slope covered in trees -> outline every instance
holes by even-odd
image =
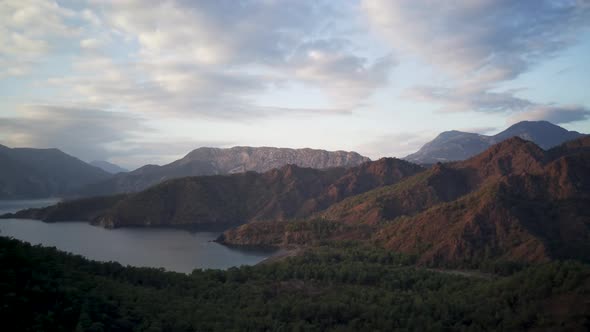
[[[0,320],[14,330],[73,331],[222,331],[299,330],[314,331],[423,330],[560,330],[583,331],[589,328],[590,267],[576,262],[556,262],[527,267],[507,266],[489,266],[503,275],[484,278],[460,276],[413,268],[412,258],[352,244],[344,244],[337,247],[322,247],[279,263],[222,270],[196,270],[189,275],[161,271],[156,269],[123,267],[116,263],[96,263],[49,248],[33,247],[14,240],[0,238]]]
[[[250,172],[225,176],[213,176],[191,177],[170,180],[138,193],[111,199],[112,204],[107,210],[103,204],[94,204],[96,197],[61,203],[60,210],[66,211],[70,209],[72,213],[62,213],[63,220],[72,220],[65,217],[75,214],[81,204],[90,209],[80,216],[76,220],[88,220],[107,227],[138,226],[151,226],[155,225],[168,226],[204,225],[222,228],[251,221],[266,220],[282,220],[307,217],[347,197],[381,186],[395,183],[404,178],[423,171],[422,167],[397,159],[385,158],[349,169],[339,168],[320,170],[289,165],[262,174]],[[4,217],[31,218],[54,221],[58,220],[55,209],[51,208],[24,211]]]
[[[307,238],[309,243],[350,238],[362,239],[391,250],[419,256],[418,263],[431,265],[475,266],[486,260],[507,260],[517,262],[540,262],[552,259],[572,258],[590,262],[590,139],[585,137],[546,152],[532,143],[516,138],[505,141],[466,161],[450,164],[438,164],[426,171],[405,179],[396,184],[375,189],[346,199],[317,214],[317,218],[303,222],[299,228],[292,222],[280,226],[252,223],[225,232],[220,241],[229,244],[264,244],[267,239],[270,244],[286,246],[301,243],[301,238]]]

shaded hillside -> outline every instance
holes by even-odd
[[[116,175],[108,180],[95,183],[75,192],[76,195],[83,196],[107,195],[117,193],[123,193],[138,192],[155,184],[171,179],[189,176],[220,175],[253,171],[261,173],[290,164],[302,167],[320,169],[339,167],[347,168],[359,165],[370,160],[355,152],[331,151],[308,149],[296,149],[265,147],[234,147],[229,149],[211,148],[201,148],[194,150],[181,159],[163,166],[147,165],[128,173]]]
[[[589,261],[590,257],[590,166],[590,152],[573,156],[562,157],[550,163],[538,174],[509,175],[461,199],[434,207],[412,217],[399,218],[381,230],[375,238],[385,247],[396,251],[419,255],[422,263],[435,264],[446,263],[480,262],[493,259],[517,261],[539,262],[554,258],[574,258]]]
[[[109,178],[109,174],[76,158],[66,154],[59,150],[55,149],[9,148],[0,145],[0,199],[20,199],[43,198],[55,196],[61,196],[68,192],[84,185]]]
[[[357,246],[320,247],[303,252],[301,256],[274,263],[221,270],[196,270],[189,274],[173,273],[150,268],[125,267],[113,262],[105,263],[93,262],[77,256],[0,237],[0,297],[4,306],[0,313],[3,324],[14,331],[245,331],[473,331],[586,331],[590,309],[590,269],[588,265],[575,262],[555,262],[529,267],[501,278],[487,278],[465,277],[418,268],[411,265],[411,259],[387,250]]]
[[[514,173],[518,174],[523,172],[532,173],[540,172],[547,157],[545,152],[533,143],[516,137],[493,146],[484,152],[466,161],[447,164],[436,164],[425,172],[406,179],[396,184],[373,190],[358,196],[351,197],[331,206],[320,215],[324,218],[349,222],[375,223],[386,220],[391,220],[404,215],[412,215],[443,202],[450,202],[479,188],[484,182],[497,180],[501,176]]]
[[[548,151],[544,151],[532,143],[518,138],[509,139],[466,161],[448,164],[438,164],[426,171],[405,179],[395,184],[375,189],[346,199],[317,214],[331,231],[328,237],[312,237],[313,241],[345,238],[357,230],[359,240],[365,238],[362,228],[378,230],[373,239],[379,245],[395,251],[419,256],[419,263],[437,265],[476,265],[486,261],[540,262],[555,258],[572,258],[590,261],[590,139],[584,137]],[[225,232],[220,240],[228,244],[248,244],[248,239],[258,244],[264,244],[265,238],[277,245],[296,244],[297,237],[310,237],[310,232],[297,233],[283,226],[271,227],[254,223]],[[263,235],[253,234],[252,229],[262,229]],[[334,223],[343,225],[339,227],[328,227]]]
[[[392,159],[383,159],[350,169],[338,168],[319,170],[290,165],[261,174],[252,172],[222,176],[211,176],[191,177],[169,180],[138,193],[128,195],[107,211],[92,212],[93,218],[88,220],[107,227],[136,226],[170,226],[193,225],[225,227],[260,220],[282,220],[307,217],[334,203],[347,197],[382,185],[394,183],[406,177],[421,172],[422,168],[404,161]],[[40,219],[46,219],[42,211],[31,210],[20,213],[19,217],[35,216]]]
[[[444,132],[439,135],[433,140],[427,143],[418,151],[403,158],[409,161],[421,164],[432,164],[438,162],[443,162],[463,160],[467,159],[483,151],[492,145],[513,137],[518,137],[533,142],[543,149],[549,149],[570,140],[578,138],[584,135],[574,131],[570,131],[546,121],[522,121],[493,136],[489,136],[472,133],[456,131],[450,131]]]

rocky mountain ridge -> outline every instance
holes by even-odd
[[[354,152],[317,150],[313,149],[297,149],[266,147],[236,147],[225,149],[204,147],[193,150],[184,157],[176,161],[162,166],[152,165],[147,165],[128,173],[118,174],[107,180],[89,185],[75,192],[75,195],[84,197],[108,195],[118,193],[125,193],[138,192],[158,183],[171,179],[189,176],[220,175],[239,173],[252,171],[261,173],[290,164],[317,169],[340,167],[348,168],[359,165],[370,160]]]

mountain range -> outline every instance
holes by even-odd
[[[590,261],[590,171],[590,136],[584,136],[546,151],[529,141],[514,137],[492,146],[483,152],[464,161],[435,165],[427,169],[400,159],[385,158],[355,167],[318,170],[290,165],[263,173],[248,172],[240,174],[192,177],[169,180],[137,193],[64,202],[48,208],[25,210],[5,217],[34,218],[48,221],[69,220],[87,220],[106,227],[145,226],[183,226],[218,227],[226,230],[219,241],[230,245],[271,245],[275,246],[308,245],[322,241],[347,239],[367,242],[396,251],[418,256],[422,265],[458,265],[491,260],[505,260],[519,262],[541,262],[556,258],[575,258]]]
[[[137,192],[166,180],[188,176],[215,175],[241,173],[249,171],[263,172],[289,164],[318,169],[337,167],[347,167],[356,166],[370,160],[355,152],[331,151],[308,149],[297,149],[266,147],[234,147],[226,149],[204,147],[193,150],[183,158],[162,166],[148,165],[139,168],[131,172],[117,174],[110,178],[84,187],[74,193],[83,197],[121,193]]]
[[[267,220],[283,220],[308,217],[347,197],[355,195],[377,187],[395,183],[403,178],[423,171],[422,167],[395,158],[384,158],[374,162],[368,162],[353,168],[333,168],[321,170],[290,165],[263,173],[250,172],[226,175],[187,177],[165,181],[141,192],[114,196],[87,198],[64,202],[46,208],[26,210],[13,215],[20,218],[25,216],[46,221],[77,220],[86,220],[107,227],[142,226],[215,226],[219,228],[226,228],[250,221]]]
[[[528,141],[515,137],[493,146],[480,154],[465,161],[435,165],[429,169],[390,185],[381,187],[345,199],[316,214],[316,219],[283,223],[249,223],[225,232],[219,240],[227,244],[288,246],[330,239],[353,239],[367,241],[394,251],[418,256],[420,263],[428,265],[455,265],[476,264],[491,260],[522,262],[541,262],[556,258],[572,258],[590,261],[590,152],[590,136],[586,136],[546,151]]]
[[[89,165],[56,149],[10,149],[2,146],[0,158],[6,159],[0,165],[0,199],[37,198],[56,196],[72,198],[110,195],[114,194],[138,192],[166,180],[190,176],[231,174],[252,171],[260,173],[289,164],[318,169],[337,167],[354,167],[370,160],[354,152],[259,147],[235,147],[227,149],[211,148],[198,148],[177,161],[162,166],[146,165],[130,172],[106,161],[94,161]],[[443,132],[434,140],[426,144],[416,153],[404,158],[414,163],[429,165],[439,161],[464,160],[484,150],[491,145],[511,137],[516,136],[532,141],[546,149],[573,138],[580,137],[580,133],[568,131],[558,126],[543,121],[533,122],[521,122],[494,136],[487,136],[456,131]],[[67,165],[56,162],[60,158],[67,161]]]
[[[493,136],[488,136],[474,133],[464,132],[454,130],[441,133],[433,140],[427,143],[418,151],[405,157],[406,160],[420,164],[433,164],[437,162],[446,162],[451,161],[464,160],[477,154],[483,151],[492,145],[516,136],[533,142],[544,149],[549,149],[564,142],[583,136],[583,134],[574,131],[570,131],[546,121],[522,121],[511,126],[505,130]]]

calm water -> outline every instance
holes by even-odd
[[[265,250],[239,250],[226,247],[212,241],[217,237],[220,233],[204,232],[192,232],[175,229],[149,228],[127,228],[110,230],[90,225],[84,222],[72,222],[46,223],[36,220],[14,219],[0,219],[0,235],[16,238],[30,243],[53,247],[69,252],[82,255],[90,259],[101,261],[116,261],[124,265],[152,267],[162,267],[168,270],[182,272],[190,272],[196,268],[216,268],[223,269],[235,266],[256,264],[269,256],[273,253]],[[1,201],[0,208],[5,208],[10,205]],[[43,206],[40,201],[34,202]]]

